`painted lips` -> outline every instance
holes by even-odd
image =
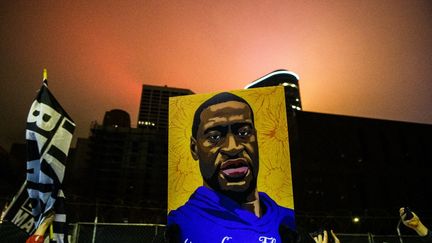
[[[235,179],[242,178],[248,174],[249,168],[247,165],[246,161],[243,159],[230,159],[232,160],[225,161],[221,166],[221,171],[226,178],[230,178]]]

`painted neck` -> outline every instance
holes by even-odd
[[[248,200],[244,203],[241,204],[241,207],[244,209],[249,211],[254,214],[258,217],[261,217],[262,215],[262,210],[260,204],[259,195],[257,190],[255,190]]]

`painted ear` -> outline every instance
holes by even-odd
[[[190,142],[190,146],[192,157],[195,159],[193,160],[198,160],[198,155],[197,142],[195,138],[193,137],[191,137]]]

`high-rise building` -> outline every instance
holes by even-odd
[[[312,229],[327,226],[338,229],[339,232],[354,233],[394,234],[399,217],[399,208],[406,206],[412,207],[422,218],[423,222],[430,225],[432,221],[432,201],[428,195],[432,194],[430,174],[432,161],[432,144],[429,140],[432,136],[432,125],[318,113],[314,112],[298,111],[293,119],[289,123],[290,152],[293,184],[294,201],[297,223],[304,227]],[[360,221],[352,221],[354,217],[358,217]]]
[[[168,109],[169,97],[173,97],[177,96],[193,94],[191,90],[187,89],[175,88],[164,86],[159,86],[143,85],[139,112],[138,117],[138,122],[137,127],[142,128],[142,127],[155,128],[159,130],[167,130],[168,126]]]
[[[76,204],[86,203],[100,209],[93,211],[76,212],[76,220],[89,220],[97,214],[100,220],[106,222],[118,222],[122,220],[145,223],[164,223],[166,212],[167,164],[167,144],[166,131],[154,129],[150,126],[132,129],[129,125],[129,114],[121,110],[112,110],[105,113],[103,124],[92,123],[89,139],[78,139],[73,163],[69,168],[73,175],[66,176],[70,182],[68,186],[76,188],[69,188],[73,195],[79,195],[80,200]]]
[[[104,117],[103,124],[104,126],[123,127],[130,127],[130,118],[129,114],[125,111],[118,109],[113,109],[113,110],[106,112]]]
[[[245,89],[264,87],[275,86],[279,85],[284,86],[287,110],[289,113],[293,111],[302,110],[299,86],[299,76],[294,72],[281,69],[282,70],[277,70],[270,73],[252,82],[245,87]]]

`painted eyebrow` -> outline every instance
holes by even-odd
[[[253,123],[249,122],[237,122],[239,123],[235,123],[227,125],[222,126],[222,125],[211,127],[206,129],[203,134],[205,135],[212,131],[217,131],[222,132],[220,133],[226,132],[227,128],[230,127],[236,129],[238,129],[245,126],[249,126],[250,128],[254,128],[253,125]]]
[[[236,128],[234,129],[238,129],[245,126],[249,126],[250,128],[254,128],[253,125],[253,123],[249,122],[238,122],[240,123],[235,123],[230,125],[230,126]]]
[[[222,126],[221,125],[212,127],[206,129],[203,134],[205,135],[209,133],[210,132],[214,131],[218,131],[222,133],[226,131],[228,126]]]

